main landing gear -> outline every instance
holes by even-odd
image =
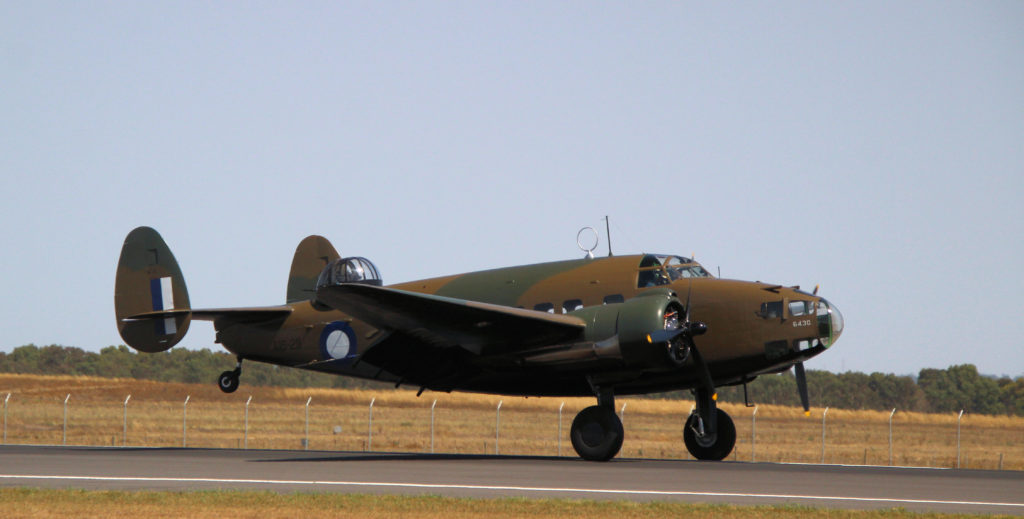
[[[620,419],[614,410],[614,396],[611,390],[598,391],[598,405],[585,408],[574,419],[570,430],[571,441],[574,449],[581,458],[591,461],[606,461],[614,457],[620,451],[624,437],[624,430]]]
[[[695,391],[697,405],[695,411],[687,418],[683,433],[684,442],[689,452],[698,460],[720,461],[726,458],[733,450],[736,440],[736,429],[730,416],[716,406],[716,396],[713,390],[700,388]],[[620,450],[624,439],[623,424],[614,410],[614,400],[613,391],[603,389],[598,396],[598,405],[585,408],[574,419],[570,431],[571,441],[574,449],[581,458],[590,461],[606,461],[616,456]]]
[[[690,453],[699,460],[708,460],[719,461],[725,459],[735,446],[736,434],[734,423],[728,414],[716,406],[716,395],[707,389],[700,388],[695,391],[697,405],[695,410],[688,418],[685,424],[683,433],[685,446]]]
[[[222,372],[218,379],[218,387],[225,393],[232,393],[237,390],[240,384],[240,378],[242,362],[242,357],[239,356],[237,362],[236,368],[234,370]]]

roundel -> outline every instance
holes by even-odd
[[[340,321],[336,321],[330,323],[324,327],[320,337],[320,346],[322,355],[327,359],[347,359],[355,356],[356,352],[356,336],[354,331],[348,323]]]

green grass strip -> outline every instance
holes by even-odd
[[[156,517],[227,518],[257,517],[263,519],[300,517],[306,519],[345,517],[376,518],[431,518],[444,519],[497,518],[548,518],[583,517],[590,519],[620,519],[677,517],[830,519],[841,518],[861,519],[902,517],[917,518],[988,517],[1010,517],[984,514],[952,514],[911,512],[901,509],[841,510],[790,505],[744,506],[666,502],[599,501],[593,500],[506,498],[489,499],[448,497],[432,495],[417,496],[325,493],[280,493],[265,491],[118,491],[62,490],[27,488],[1,488],[0,505],[6,518],[91,517],[107,519]]]

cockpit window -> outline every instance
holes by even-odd
[[[646,254],[641,260],[639,268],[662,266],[662,259],[664,259],[664,256],[658,256],[651,254]]]
[[[702,267],[689,258],[677,256],[648,254],[642,257],[639,267],[640,271],[638,278],[638,288],[642,288],[663,285],[682,279],[700,277],[713,277]]]
[[[672,281],[684,278],[705,277],[712,277],[701,266],[697,265],[688,266],[670,267],[666,269]]]
[[[806,315],[812,312],[813,307],[813,303],[809,301],[789,301],[789,307],[790,315],[793,317],[797,317],[801,316]]]
[[[669,284],[671,281],[662,268],[650,268],[642,270],[638,273],[638,288],[642,288],[651,287]]]

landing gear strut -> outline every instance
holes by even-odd
[[[621,421],[614,411],[614,396],[612,390],[598,390],[598,405],[587,407],[578,414],[573,421],[570,432],[572,445],[579,456],[585,460],[594,461],[606,461],[614,457],[620,451],[624,437],[624,431]]]
[[[218,387],[225,393],[231,393],[238,389],[240,382],[240,378],[242,361],[242,357],[238,357],[236,368],[230,371],[226,371],[220,374],[218,378]]]

